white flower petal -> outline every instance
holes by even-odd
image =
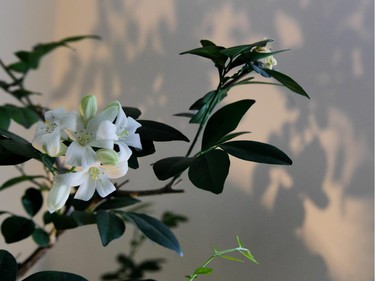
[[[96,162],[95,151],[89,146],[82,146],[78,143],[76,142],[72,142],[69,146],[66,152],[66,156],[65,161],[66,164],[74,166],[82,166],[84,169],[90,166],[94,163]]]
[[[117,103],[106,108],[95,116],[88,122],[87,127],[88,130],[92,131],[96,130],[99,126],[101,122],[106,121],[113,122],[116,117],[118,114],[119,108],[119,104]]]
[[[96,135],[96,139],[99,140],[117,140],[118,138],[117,134],[116,133],[116,125],[111,122],[106,120],[102,122],[101,122],[97,130]]]
[[[103,165],[102,167],[108,177],[108,178],[115,179],[125,176],[128,171],[128,161],[123,161],[116,165],[117,166]]]
[[[47,200],[48,209],[50,213],[52,213],[62,208],[66,202],[69,196],[71,188],[71,186],[68,186],[60,182],[55,182],[49,192]]]
[[[91,199],[95,192],[96,186],[96,184],[88,175],[85,180],[79,187],[74,197],[76,199],[87,201],[90,199]]]
[[[126,127],[130,135],[135,133],[135,132],[138,128],[142,126],[141,124],[131,117],[128,117],[128,123],[127,127]]]
[[[100,181],[97,181],[96,189],[98,193],[101,197],[105,197],[116,190],[115,186],[113,184],[106,176],[102,176]]]

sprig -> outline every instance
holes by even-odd
[[[189,281],[193,281],[201,275],[205,275],[209,274],[213,272],[212,268],[207,266],[211,263],[211,262],[217,258],[223,258],[231,261],[238,262],[243,262],[243,260],[234,256],[231,255],[234,253],[239,253],[247,259],[256,264],[258,264],[258,263],[248,248],[244,247],[244,246],[239,237],[240,236],[236,236],[238,246],[234,248],[223,250],[218,250],[217,248],[213,247],[213,253],[201,266],[196,269],[195,270],[193,274],[185,276]]]

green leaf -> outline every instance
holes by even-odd
[[[32,234],[32,237],[36,244],[37,244],[41,247],[46,247],[48,246],[50,242],[50,238],[48,233],[44,230],[40,228],[36,228]]]
[[[3,106],[0,106],[0,129],[8,130],[10,123],[10,114],[9,114],[7,109]]]
[[[124,208],[138,203],[142,201],[132,197],[115,197],[117,198],[112,198],[108,199],[96,207],[95,210],[104,210],[115,209]]]
[[[229,104],[223,107],[217,111],[212,115],[208,121],[205,129],[203,134],[202,145],[202,150],[205,150],[217,144],[220,140],[222,138],[235,129],[238,125],[243,116],[247,111],[255,102],[254,100],[242,100]]]
[[[266,72],[275,79],[281,83],[286,87],[292,91],[296,93],[306,97],[310,99],[310,98],[304,89],[295,81],[290,77],[280,72],[273,70],[268,69],[264,69],[265,73]]]
[[[125,113],[126,116],[129,117],[133,117],[131,118],[136,119],[141,115],[141,111],[137,108],[133,107],[125,107],[123,106],[122,108]]]
[[[138,120],[138,122],[143,126],[139,128],[138,128],[137,132],[140,134],[141,138],[143,138],[149,140],[162,142],[164,141],[168,141],[179,140],[189,142],[189,139],[180,132],[174,128],[170,126],[163,123],[158,122],[149,120]]]
[[[179,156],[181,157],[171,157],[162,159],[153,164],[153,169],[155,174],[159,180],[165,180],[181,173],[187,169],[190,165],[194,159],[194,158],[185,157]]]
[[[176,238],[172,232],[170,231],[168,227],[158,220],[145,214],[140,214],[132,212],[126,212],[125,215],[127,217],[139,228],[146,237],[162,246],[175,251],[181,256],[183,255],[182,251]]]
[[[35,227],[34,222],[26,218],[18,216],[10,216],[3,221],[1,227],[1,231],[4,237],[6,243],[12,243],[20,241],[30,236],[33,232]]]
[[[201,109],[203,105],[205,105],[211,101],[214,97],[216,93],[216,91],[210,91],[191,105],[189,109],[192,110],[197,110]]]
[[[213,270],[212,268],[202,267],[198,268],[197,268],[194,273],[196,275],[201,275],[210,274]]]
[[[123,221],[116,215],[112,213],[103,210],[99,210],[97,213],[97,225],[101,240],[103,246],[107,246],[111,241],[118,238],[122,236],[125,231],[125,225]]]
[[[30,188],[25,191],[25,193],[22,198],[22,204],[26,212],[31,216],[32,216],[36,215],[41,208],[43,203],[43,197],[40,190],[34,188]]]
[[[1,280],[8,281],[16,281],[18,267],[16,259],[14,258],[12,254],[5,250],[0,250],[0,272]]]
[[[71,273],[55,271],[44,271],[36,273],[35,273],[31,275],[22,281],[89,281],[81,276]]]
[[[204,190],[212,192],[216,194],[220,194],[223,190],[225,181],[229,171],[230,162],[227,153],[223,151],[215,149],[201,155],[192,162],[189,169],[188,175],[191,182],[197,187]]]
[[[167,211],[163,213],[161,220],[164,224],[170,228],[175,227],[177,227],[180,223],[187,222],[188,220],[188,218],[186,216],[180,215],[175,214],[169,211]]]
[[[201,45],[203,46],[201,47],[211,46],[215,46],[217,45],[212,42],[212,41],[205,39],[201,39],[203,40],[200,40]]]
[[[277,148],[271,145],[264,143],[253,141],[230,141],[232,142],[227,142],[220,145],[223,150],[232,155],[243,160],[255,162],[260,163],[272,164],[285,165],[291,165],[292,161],[286,154]]]
[[[42,175],[30,176],[22,175],[24,176],[20,176],[12,178],[3,183],[0,187],[0,190],[2,190],[25,181],[28,181],[39,178],[43,178],[43,176]]]
[[[13,105],[7,104],[5,106],[11,118],[12,119],[19,124],[27,129],[29,128],[35,123],[40,120],[39,116],[35,113],[35,111],[28,107],[18,107]]]
[[[251,261],[257,264],[259,263],[257,261],[248,249],[244,251],[243,250],[239,251],[242,255]]]
[[[221,68],[225,66],[225,63],[227,59],[227,56],[220,52],[222,50],[226,48],[214,45],[207,44],[206,46],[194,49],[180,53],[180,55],[187,54],[191,54],[203,57],[212,60],[217,67]]]

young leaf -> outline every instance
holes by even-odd
[[[164,141],[168,141],[179,140],[189,142],[189,139],[180,132],[174,128],[170,126],[163,123],[158,122],[149,120],[138,120],[138,122],[143,126],[139,128],[138,128],[137,132],[140,134],[141,138],[143,138],[149,140],[162,142]]]
[[[310,98],[304,89],[295,81],[290,77],[280,72],[273,70],[268,69],[264,69],[264,71],[281,83],[286,87],[292,91],[296,93],[306,97],[310,99]]]
[[[205,150],[217,144],[219,140],[235,129],[238,125],[243,116],[247,111],[255,102],[254,100],[242,100],[229,104],[223,107],[214,113],[208,121],[205,129],[203,134],[202,145],[202,150]]]
[[[223,190],[225,181],[229,171],[230,161],[228,156],[226,152],[219,150],[215,149],[201,155],[192,162],[189,169],[188,175],[191,182],[197,187],[204,190],[212,192],[216,194],[220,194]]]
[[[31,275],[25,279],[22,280],[24,281],[88,281],[88,280],[78,275],[71,273],[55,271],[43,271],[41,272],[35,273]]]
[[[9,281],[16,281],[18,267],[16,259],[14,258],[12,254],[5,250],[0,250],[0,275],[2,279],[0,280]]]
[[[170,231],[168,227],[158,220],[145,214],[140,214],[132,212],[126,212],[125,215],[127,217],[141,230],[146,237],[162,246],[175,251],[181,256],[183,255],[182,251],[176,238],[172,232]]]
[[[171,157],[163,159],[160,160],[155,163],[154,162],[153,169],[155,174],[159,180],[165,180],[181,173],[187,169],[190,165],[194,159],[195,158],[184,157],[180,156],[182,157]]]
[[[26,218],[18,216],[13,216],[6,218],[2,223],[1,227],[1,231],[4,237],[6,243],[12,243],[17,242],[26,238],[30,236],[33,232],[35,227],[34,222]]]
[[[40,190],[33,188],[28,188],[23,196],[21,200],[24,208],[27,213],[32,217],[38,213],[38,212],[41,208],[43,204],[43,197]]]
[[[194,273],[196,275],[200,275],[209,274],[214,270],[211,268],[204,267],[200,267],[196,269]]]
[[[32,234],[32,237],[36,244],[37,244],[41,247],[46,247],[48,246],[50,242],[50,238],[48,233],[44,230],[40,228],[36,228]]]
[[[121,219],[116,215],[112,213],[103,210],[99,210],[97,213],[97,225],[101,240],[103,246],[107,246],[111,241],[118,238],[122,236],[125,231],[125,224],[122,219]]]
[[[264,143],[253,141],[230,141],[232,142],[227,142],[220,145],[223,150],[232,155],[243,160],[261,163],[269,164],[288,165],[292,165],[292,160],[283,152],[277,148],[271,145]]]

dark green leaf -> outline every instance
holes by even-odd
[[[197,110],[201,109],[203,105],[205,105],[211,101],[214,97],[216,93],[216,91],[210,91],[201,98],[199,99],[191,105],[189,109],[192,110]]]
[[[36,273],[35,273],[31,275],[22,281],[88,281],[88,280],[78,275],[71,273],[55,271],[44,271]]]
[[[36,215],[41,208],[43,203],[43,197],[40,190],[33,188],[28,188],[22,198],[22,204],[26,212],[31,216],[32,216]]]
[[[28,96],[38,94],[34,92],[33,92],[23,89],[18,89],[12,92],[13,97],[14,95],[17,99],[21,100],[23,98]]]
[[[201,47],[211,46],[215,46],[217,45],[212,42],[212,41],[205,39],[201,39],[203,40],[200,40],[201,45],[203,46]]]
[[[220,144],[228,141],[241,135],[247,134],[251,132],[248,131],[244,131],[246,132],[237,132],[228,134],[221,138],[218,142],[218,144]]]
[[[243,116],[247,111],[255,102],[254,100],[242,100],[229,104],[223,107],[217,111],[212,115],[208,121],[205,129],[203,134],[202,145],[202,150],[205,150],[217,144],[219,140],[232,131],[237,127],[239,123]]]
[[[252,44],[242,45],[235,46],[224,49],[220,51],[223,54],[229,57],[233,58],[239,55],[239,54],[246,53],[250,52],[254,47],[261,46],[266,46],[266,43],[274,41],[271,39],[267,39],[265,40],[259,41]]]
[[[18,216],[13,216],[6,218],[2,223],[1,227],[1,231],[4,237],[6,243],[12,243],[17,242],[24,239],[28,237],[33,234],[34,228],[34,222],[26,218]]]
[[[131,197],[115,197],[117,198],[112,198],[108,199],[99,205],[97,206],[95,210],[104,210],[115,209],[124,208],[135,204],[141,202],[141,201],[135,198]]]
[[[25,73],[30,69],[36,69],[39,65],[41,58],[50,52],[59,47],[69,47],[68,43],[79,41],[85,39],[99,39],[99,36],[87,35],[83,36],[79,36],[69,37],[56,42],[45,43],[34,46],[32,51],[19,51],[14,54],[21,60],[8,66],[11,70],[18,72]]]
[[[182,134],[182,133],[170,126],[163,123],[158,122],[149,120],[138,120],[138,122],[143,126],[138,129],[138,132],[142,138],[149,140],[162,142],[163,141],[168,141],[179,140],[189,142],[188,138]]]
[[[107,246],[111,241],[118,238],[122,236],[125,231],[125,225],[123,221],[116,215],[107,211],[99,210],[97,213],[97,225],[99,232],[101,240],[103,246]]]
[[[264,71],[281,83],[286,87],[292,91],[305,97],[310,98],[304,89],[295,81],[290,77],[280,72],[273,70],[268,69],[264,69]]]
[[[25,181],[29,181],[38,178],[42,178],[44,177],[40,175],[34,176],[28,176],[22,175],[24,176],[20,176],[12,178],[3,183],[0,187],[0,190],[6,189],[7,188]]]
[[[191,54],[207,58],[213,61],[215,65],[221,68],[225,66],[225,63],[227,59],[227,56],[221,53],[220,51],[226,48],[214,45],[206,45],[206,46],[194,49],[180,53],[181,55],[186,54]]]
[[[12,105],[7,104],[5,106],[10,116],[13,120],[27,129],[29,128],[35,123],[40,120],[39,116],[35,113],[35,111],[28,107],[19,107]]]
[[[155,174],[159,180],[165,180],[181,173],[187,169],[190,165],[194,159],[195,158],[183,157],[170,157],[168,158],[162,159],[153,164],[153,169]]]
[[[3,147],[0,139],[0,166],[7,165],[15,165],[23,163],[31,159],[29,158],[31,157],[26,157],[16,154],[15,154]]]
[[[145,214],[141,214],[130,212],[126,212],[126,216],[133,221],[136,226],[141,230],[146,237],[162,246],[175,251],[182,257],[182,252],[178,242],[174,234],[170,231],[168,227],[158,220]]]
[[[181,112],[183,113],[178,113],[174,114],[174,116],[183,117],[191,118],[196,114],[189,112]]]
[[[249,67],[250,65],[252,69],[259,74],[266,78],[270,78],[271,76],[265,71],[266,69],[264,68],[262,63],[258,62],[252,63],[254,62],[250,62]]]
[[[1,106],[0,107],[0,129],[8,130],[10,123],[10,115],[5,107]]]
[[[216,194],[220,194],[223,190],[225,181],[228,174],[229,170],[230,163],[229,158],[226,152],[216,149],[203,154],[194,160],[189,169],[189,173],[188,173],[190,181],[197,187],[204,190],[212,192]]]
[[[141,111],[137,108],[133,107],[125,107],[123,106],[122,108],[125,113],[126,116],[129,117],[133,117],[131,118],[136,119],[141,115]]]
[[[209,115],[208,114],[207,112],[209,108],[208,104],[204,104],[199,110],[191,119],[189,122],[189,123],[196,124],[204,123],[205,118]]]
[[[12,254],[5,250],[0,250],[0,274],[1,280],[8,281],[16,281],[18,268],[16,259],[14,258]]]
[[[230,141],[232,142],[227,142],[220,145],[221,148],[231,155],[244,160],[249,161],[261,163],[271,164],[288,165],[292,165],[292,160],[283,152],[277,148],[271,145],[259,142],[253,141]]]
[[[78,225],[75,220],[72,216],[68,216],[57,214],[59,213],[53,213],[48,217],[44,219],[46,219],[51,220],[57,230],[61,230],[70,229],[76,228]]]
[[[48,233],[45,230],[38,228],[36,229],[35,229],[32,235],[32,237],[36,244],[37,244],[41,247],[46,247],[48,246],[50,242],[50,238]]]
[[[96,222],[96,215],[92,213],[88,213],[84,211],[74,211],[71,215],[77,224],[77,225],[81,226],[84,225],[95,224]]]

